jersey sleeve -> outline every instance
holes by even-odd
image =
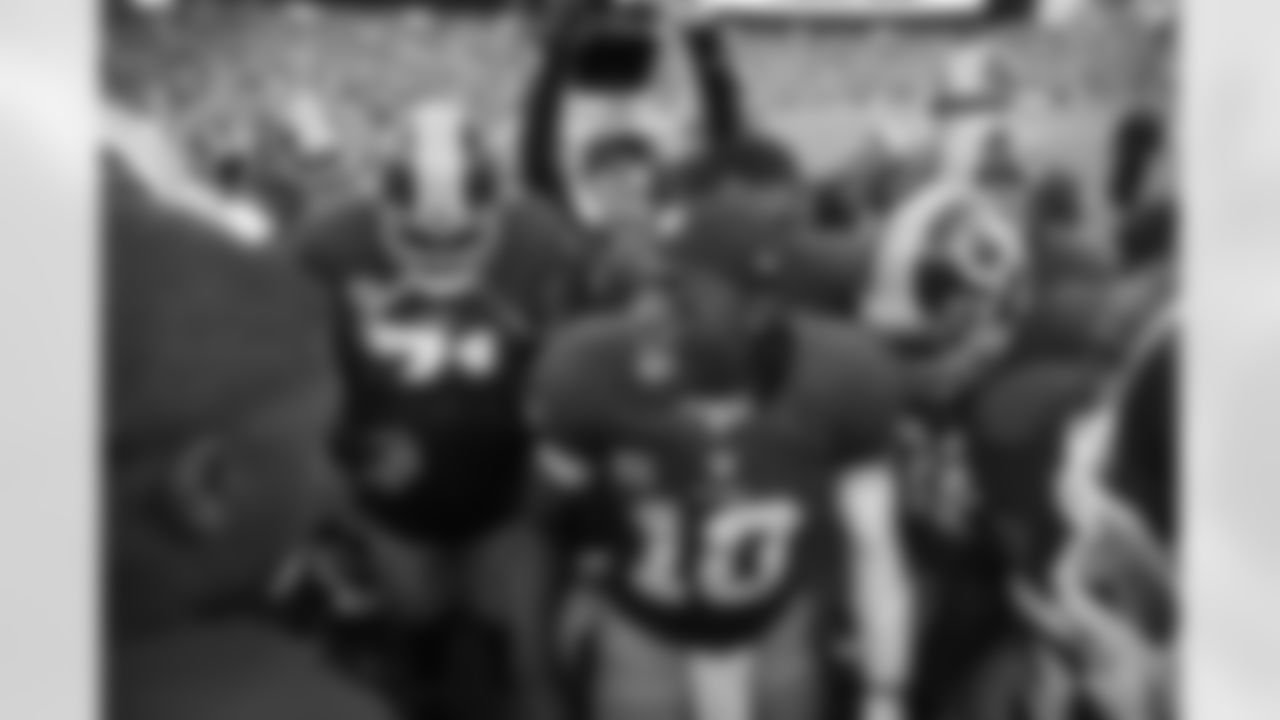
[[[598,454],[599,413],[592,389],[590,326],[580,323],[565,327],[552,335],[536,364],[530,380],[528,410],[537,448],[536,469],[540,484],[554,486],[564,490],[576,490],[589,483],[592,458]]]
[[[829,407],[824,416],[831,419],[833,448],[844,465],[851,466],[876,462],[890,457],[894,451],[900,423],[905,411],[905,382],[889,349],[872,334],[852,329],[832,342],[824,365],[834,387],[840,390],[823,396]]]
[[[617,525],[610,492],[599,476],[605,450],[603,403],[607,402],[606,388],[601,380],[598,335],[594,320],[584,320],[566,327],[552,336],[534,370],[529,388],[529,411],[534,439],[533,481],[531,485],[531,511],[543,525],[550,539],[568,555],[576,555],[610,544]]]

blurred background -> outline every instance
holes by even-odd
[[[1134,112],[1161,114],[1172,100],[1172,2],[1161,0],[701,0],[704,11],[715,14],[728,40],[732,65],[744,89],[750,114],[785,141],[814,174],[839,173],[873,145],[907,147],[924,140],[926,111],[941,64],[956,47],[980,39],[1006,58],[1020,89],[1013,130],[1025,161],[1072,174],[1085,191],[1086,216],[1098,234],[1106,234],[1108,204],[1102,199],[1118,122]],[[307,114],[323,118],[323,131],[336,145],[343,170],[313,190],[323,195],[350,193],[385,149],[392,123],[410,106],[432,95],[462,95],[480,108],[493,133],[511,147],[539,49],[538,26],[588,0],[314,0],[108,0],[107,91],[160,105],[181,134],[196,146],[252,145],[266,117],[285,115],[305,124]]]

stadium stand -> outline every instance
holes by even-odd
[[[373,12],[350,9],[300,9],[306,6],[200,5],[131,31],[128,41],[111,43],[110,74],[131,84],[151,87],[167,97],[187,135],[234,132],[251,127],[299,89],[319,97],[337,131],[343,162],[355,186],[383,154],[391,123],[409,104],[441,92],[463,96],[492,121],[495,136],[509,142],[533,60],[535,36],[513,16],[484,19],[431,15],[417,7]],[[730,29],[732,53],[755,117],[794,148],[801,160],[818,173],[835,172],[872,139],[909,146],[922,136],[925,106],[934,74],[948,52],[972,38],[945,32],[878,31],[854,24],[846,30],[791,24],[752,23]],[[1021,146],[1045,164],[1092,180],[1109,167],[1109,139],[1118,118],[1136,106],[1160,102],[1170,94],[1165,34],[1131,24],[1095,21],[1044,27],[1009,27],[985,33],[981,39],[1009,58],[1024,98],[1014,125]]]

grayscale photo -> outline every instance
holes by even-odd
[[[1179,348],[1178,9],[1171,0],[100,0],[98,60],[101,305],[101,711],[105,720],[1179,720]]]

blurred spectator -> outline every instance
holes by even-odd
[[[108,400],[105,432],[106,588],[107,718],[126,720],[390,720],[381,702],[324,662],[317,651],[264,621],[263,609],[271,577],[319,523],[343,505],[327,450],[339,396],[325,311],[314,288],[284,259],[239,248],[213,227],[141,202],[108,204],[105,245],[108,347],[104,376]]]
[[[1100,244],[1090,242],[1084,235],[1087,229],[1084,202],[1081,190],[1074,177],[1066,173],[1052,173],[1035,184],[1030,193],[1027,222],[1032,261],[1035,266],[1037,275],[1052,274],[1055,269],[1092,266],[1103,267],[1107,261],[1101,253]]]
[[[649,7],[605,9],[588,3],[563,20],[544,42],[541,65],[533,78],[523,104],[520,149],[525,184],[537,194],[564,205],[573,171],[573,149],[565,145],[578,127],[578,135],[625,130],[651,132],[666,152],[675,139],[658,136],[684,133],[679,112],[666,99],[653,96],[665,67],[671,64],[665,53],[682,53],[688,58],[694,95],[694,145],[702,150],[735,139],[744,127],[740,93],[718,30],[706,23],[669,25],[680,21],[655,16]],[[576,142],[590,142],[589,138],[577,137]]]
[[[626,233],[627,228],[637,229],[647,224],[655,213],[661,162],[658,151],[645,136],[634,133],[619,133],[602,137],[586,150],[584,161],[584,180],[580,191],[574,198],[575,215],[587,226],[608,232],[615,230]]]
[[[1026,316],[1022,320],[1019,347],[1022,356],[1047,356],[1093,352],[1095,341],[1088,320],[1098,314],[1113,280],[1112,269],[1106,258],[1096,253],[1097,243],[1088,243],[1082,235],[1085,227],[1079,188],[1069,174],[1057,173],[1048,176],[1037,188],[1032,197],[1028,223],[1032,265],[1031,292]]]

